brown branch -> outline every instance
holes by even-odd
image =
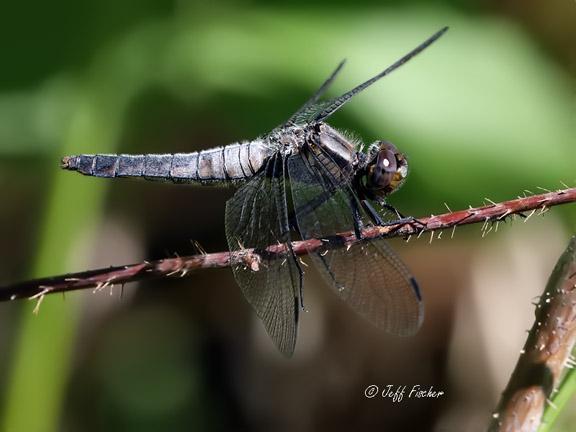
[[[546,288],[537,305],[535,321],[514,371],[493,417],[489,430],[502,432],[523,431],[535,431],[539,428],[546,403],[559,383],[576,340],[576,237],[573,237],[567,248],[558,261],[548,281]]]
[[[261,255],[253,249],[246,249],[241,251],[202,254],[186,257],[180,257],[87,271],[27,281],[9,286],[0,287],[0,302],[24,298],[41,298],[47,294],[92,288],[99,290],[112,285],[161,277],[184,276],[194,270],[209,268],[224,268],[241,262],[255,271],[259,270]],[[539,210],[543,211],[553,206],[576,201],[576,187],[538,195],[523,197],[513,200],[460,211],[382,226],[369,227],[362,230],[363,239],[372,239],[380,237],[404,237],[429,231],[442,230],[472,223],[484,223],[483,228],[486,233],[492,226],[514,215],[520,215],[527,218]],[[293,242],[292,247],[295,254],[300,256],[313,252],[334,248],[350,247],[360,241],[351,231],[324,238]],[[271,245],[264,251],[268,257],[283,258],[287,251],[285,245]],[[527,216],[521,213],[531,211]]]

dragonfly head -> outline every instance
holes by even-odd
[[[400,153],[396,147],[391,143],[386,141],[377,141],[370,146],[370,159],[365,170],[364,186],[369,194],[375,199],[382,199],[400,188],[403,184],[408,174],[408,163],[404,154]]]

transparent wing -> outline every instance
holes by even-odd
[[[342,248],[323,251],[311,254],[314,263],[329,284],[340,297],[362,316],[376,326],[396,335],[412,335],[419,329],[423,316],[423,304],[418,286],[405,265],[388,245],[385,240],[379,239],[360,243],[348,249]],[[301,154],[292,156],[288,159],[288,168],[291,184],[294,210],[299,230],[303,238],[326,237],[341,232],[350,231],[354,226],[354,209],[359,203],[349,184],[350,175],[344,171],[326,154],[319,156],[304,149]],[[366,223],[366,218],[359,209],[361,215]]]
[[[310,104],[304,106],[290,118],[290,120],[282,126],[284,127],[292,125],[303,125],[308,124],[314,122],[316,117],[331,105],[331,100],[327,101],[322,101]]]
[[[277,257],[263,251],[266,247],[280,243],[289,245],[290,239],[288,227],[284,167],[281,157],[276,156],[271,158],[264,170],[239,189],[226,204],[225,220],[227,241],[231,251],[237,251],[246,248],[254,248],[260,253],[261,261],[255,269],[248,263],[233,266],[233,273],[244,295],[262,321],[267,331],[281,352],[288,356],[292,355],[295,346],[302,279],[300,270],[293,254],[286,254],[282,257]]]
[[[331,74],[311,97],[307,100],[305,104],[292,115],[283,126],[297,125],[304,124],[321,112],[328,106],[328,102],[321,103],[317,103],[320,97],[322,96],[332,83],[345,64],[345,60],[342,60]]]
[[[339,109],[353,97],[373,84],[382,78],[400,67],[419,54],[442,36],[448,29],[448,27],[444,27],[394,63],[378,74],[347,92],[338,97],[331,100],[325,105],[324,109],[314,116],[313,121],[322,121],[326,119]]]
[[[353,97],[410,60],[427,48],[444,34],[448,29],[448,27],[444,27],[415,48],[378,74],[338,97],[325,101],[318,102],[319,98],[326,90],[344,65],[344,61],[341,62],[332,74],[322,85],[310,99],[295,113],[291,117],[284,126],[298,124],[304,124],[323,121],[332,115]]]
[[[423,304],[418,285],[405,265],[389,246],[385,240],[380,239],[353,246],[348,251],[344,248],[330,251],[325,256],[317,255],[316,260],[318,267],[339,296],[361,315],[377,327],[385,330],[390,333],[402,336],[414,335],[420,327],[423,319]]]

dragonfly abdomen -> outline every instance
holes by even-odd
[[[260,139],[251,142],[237,143],[198,152],[169,154],[117,155],[112,154],[80,155],[64,157],[62,161],[62,168],[77,171],[85,175],[108,178],[123,177],[138,177],[150,180],[172,181],[178,183],[218,183],[244,180],[253,176],[259,169],[272,152]]]

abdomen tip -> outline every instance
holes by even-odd
[[[74,162],[76,158],[73,156],[64,156],[61,160],[61,161],[60,165],[62,169],[76,169],[75,164]]]

